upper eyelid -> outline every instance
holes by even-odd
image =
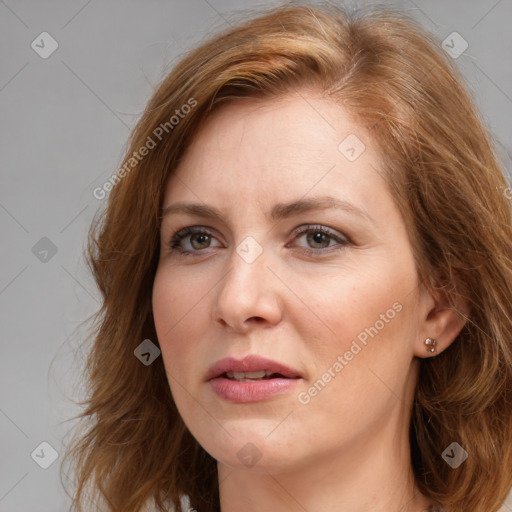
[[[304,232],[312,231],[316,230],[321,231],[333,237],[348,239],[348,237],[342,233],[339,232],[333,228],[326,226],[322,224],[306,224],[300,226],[292,231],[292,235],[298,235],[306,233]]]

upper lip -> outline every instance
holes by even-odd
[[[229,357],[219,360],[209,367],[206,377],[207,381],[220,376],[224,373],[229,371],[238,372],[249,372],[265,370],[274,373],[279,373],[285,377],[292,378],[302,377],[299,372],[283,364],[273,360],[256,355],[249,355],[241,359],[237,359],[233,357]]]

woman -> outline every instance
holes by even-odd
[[[332,7],[279,7],[210,39],[184,57],[158,87],[133,133],[124,163],[115,176],[106,211],[91,229],[88,258],[104,300],[87,366],[89,391],[81,430],[66,455],[75,465],[74,509],[93,501],[103,502],[105,510],[137,512],[152,501],[161,510],[187,511],[183,497],[199,512],[334,510],[498,512],[512,486],[512,227],[507,185],[489,137],[455,67],[434,38],[401,13],[381,8],[350,14]]]

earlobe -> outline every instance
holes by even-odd
[[[418,341],[417,348],[415,351],[415,356],[423,358],[438,355],[449,347],[457,338],[469,318],[470,310],[469,305],[460,298],[455,306],[449,306],[446,300],[438,298],[432,308],[428,313],[420,332],[421,337]]]

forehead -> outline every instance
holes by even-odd
[[[293,200],[310,195],[330,195],[366,202],[378,193],[384,193],[384,184],[379,174],[379,156],[367,132],[338,105],[318,93],[301,91],[276,99],[240,99],[222,106],[207,120],[196,134],[180,163],[168,179],[164,203],[187,200],[211,203],[224,207],[235,201],[260,204]]]

